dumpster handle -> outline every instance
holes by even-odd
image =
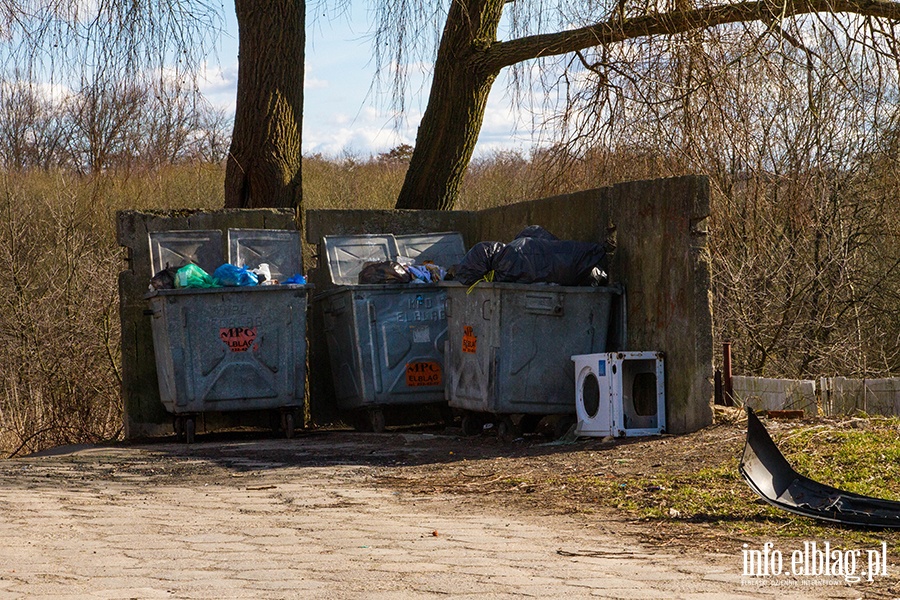
[[[489,299],[483,302],[482,307],[482,316],[484,320],[491,320],[492,307],[491,300]]]

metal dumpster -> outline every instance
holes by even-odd
[[[434,284],[358,284],[358,275],[365,263],[407,257],[420,264],[428,260],[445,267],[459,261],[466,252],[460,233],[433,233],[407,236],[380,235],[324,236],[323,241],[330,280],[336,286],[314,297],[314,302],[321,303],[325,333],[334,382],[337,408],[350,413],[354,428],[379,432],[385,430],[385,407],[436,404],[444,405],[444,345],[447,329],[444,307],[446,292]]]
[[[560,415],[555,433],[562,434],[574,422],[575,402],[571,355],[606,351],[612,296],[622,292],[619,287],[576,287],[529,284],[481,282],[470,288],[457,283],[445,282],[440,286],[447,291],[448,347],[447,399],[450,407],[463,411],[463,430],[468,436],[480,431],[487,420],[498,420],[498,434],[506,439],[533,427],[544,415]]]
[[[193,442],[197,414],[207,412],[276,410],[280,415],[280,425],[286,436],[291,437],[302,418],[305,398],[307,301],[310,285],[262,285],[250,287],[157,290],[148,294],[161,401],[168,412],[173,413],[176,434]],[[295,232],[259,230],[230,230],[229,234],[229,263],[245,262],[248,247],[271,250],[270,256],[254,256],[255,260],[270,260],[273,278],[286,278],[302,269],[299,257],[299,235]],[[190,232],[167,232],[151,239],[151,258],[155,267],[164,266],[163,258],[177,258],[179,262],[194,261],[197,248],[209,246],[210,232],[199,232],[195,239]],[[219,261],[215,251],[211,251],[201,266],[210,271],[209,261]]]

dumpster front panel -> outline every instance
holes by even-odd
[[[443,350],[447,332],[444,304],[446,296],[443,290],[434,287],[382,286],[350,286],[323,297],[326,335],[332,365],[339,408],[347,410],[379,404],[422,404],[442,401],[444,397],[444,363]]]
[[[362,347],[364,343],[371,344],[366,335],[360,336],[358,332],[366,332],[367,315],[357,316],[357,305],[350,289],[345,288],[325,295],[321,300],[324,318],[324,329],[334,383],[337,403],[340,408],[346,408],[353,405],[365,403],[367,397],[371,397],[371,392],[365,391],[372,386],[364,377],[366,370],[362,362],[364,355],[371,354]],[[358,321],[363,323],[362,328],[358,325]]]
[[[448,329],[448,354],[449,376],[447,398],[451,407],[481,412],[500,412],[496,391],[500,312],[499,292],[495,288],[479,284],[467,294],[467,287],[450,284],[446,289],[448,294],[447,305]]]
[[[155,313],[162,312],[161,318],[154,318],[154,345],[163,355],[160,384],[164,405],[172,413],[248,410],[301,406],[304,396],[306,345],[306,290],[293,286],[266,286],[261,288],[164,291],[150,301]]]
[[[502,291],[503,320],[500,332],[500,348],[505,350],[499,353],[498,374],[500,403],[505,406],[502,412],[543,413],[575,413],[574,380],[570,357],[575,354],[582,354],[606,350],[611,294],[598,288],[556,288]]]
[[[574,381],[570,359],[572,355],[603,351],[606,347],[611,298],[618,290],[611,288],[478,283],[468,294],[466,287],[452,284],[447,287],[449,300],[448,317],[450,336],[450,386],[448,400],[451,407],[494,414],[550,414],[575,412]]]

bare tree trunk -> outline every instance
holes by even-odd
[[[256,208],[260,207],[299,208],[302,200],[301,179],[301,140],[304,72],[305,20],[305,0],[234,0],[239,28],[239,68],[236,110],[231,147],[227,161],[225,184],[225,206],[229,208]]]
[[[450,8],[437,57],[428,105],[418,130],[415,149],[395,208],[450,210],[455,202],[464,173],[471,157],[482,125],[488,95],[499,70],[484,66],[476,60],[495,39],[501,16],[504,0],[454,0]]]

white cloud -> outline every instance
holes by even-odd
[[[303,149],[305,153],[319,153],[329,156],[336,156],[346,151],[366,155],[382,152],[403,143],[410,144],[414,142],[415,129],[407,127],[398,131],[394,129],[390,118],[373,106],[363,106],[357,114],[352,116],[342,112],[320,112],[315,116],[308,111],[304,116]],[[417,122],[421,115],[416,115]]]
[[[236,63],[223,67],[205,63],[199,75],[200,89],[204,97],[213,105],[230,113],[234,112],[236,96],[238,67]]]

